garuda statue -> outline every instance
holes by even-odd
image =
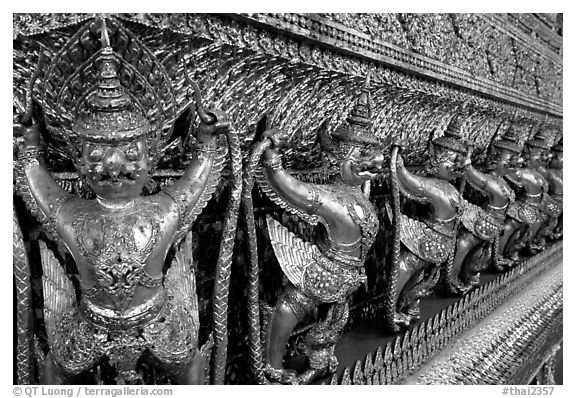
[[[403,143],[397,140],[392,148],[391,165],[391,178],[393,201],[393,221],[395,229],[391,265],[388,271],[385,314],[388,327],[393,331],[397,331],[408,326],[420,318],[420,299],[430,294],[440,277],[440,266],[453,257],[457,228],[462,208],[462,199],[458,189],[449,182],[462,175],[463,162],[467,154],[467,149],[460,134],[462,119],[458,114],[448,125],[444,136],[434,139],[430,148],[431,166],[427,177],[414,174],[406,168],[402,157],[398,152]],[[426,207],[411,218],[401,213],[399,194]]]
[[[86,199],[67,192],[54,180],[44,161],[46,151],[39,124],[23,120],[13,128],[25,139],[18,155],[18,188],[27,206],[45,226],[54,240],[62,243],[74,260],[77,272],[72,275],[66,272],[55,255],[42,244],[44,315],[49,352],[45,360],[43,384],[63,383],[107,360],[118,371],[118,383],[138,383],[143,381],[136,367],[139,360],[145,357],[157,364],[179,383],[203,383],[209,346],[198,349],[198,311],[189,239],[181,245],[169,267],[165,271],[165,261],[172,246],[186,237],[191,224],[207,203],[217,183],[225,158],[225,148],[220,148],[218,135],[229,130],[230,125],[224,113],[206,110],[197,103],[197,112],[201,121],[195,137],[196,149],[182,177],[167,188],[153,195],[143,196],[142,192],[171,133],[163,128],[174,112],[173,95],[169,80],[153,56],[134,38],[130,45],[132,64],[111,47],[106,20],[90,22],[79,31],[52,61],[46,73],[41,102],[47,105],[46,122],[49,140],[67,144],[59,148],[72,158],[80,178],[95,193],[95,199]],[[88,37],[98,31],[102,46],[89,53]],[[85,58],[79,66],[73,63],[83,56],[77,49],[83,48]],[[114,25],[118,38],[121,27]]]
[[[515,200],[515,194],[503,178],[516,170],[516,157],[520,155],[521,151],[513,136],[506,134],[501,139],[494,142],[486,161],[486,173],[482,172],[472,165],[470,161],[465,162],[464,170],[466,182],[485,197],[485,202],[481,207],[464,200],[461,225],[456,246],[456,251],[452,263],[448,263],[444,275],[444,284],[449,291],[455,294],[464,293],[479,284],[479,273],[490,265],[490,254],[504,227],[507,209]]]
[[[303,384],[336,370],[337,360],[334,354],[334,348],[348,319],[347,298],[365,282],[364,261],[378,231],[379,223],[374,208],[361,186],[373,179],[382,168],[383,154],[378,150],[379,142],[371,130],[371,116],[369,92],[367,82],[346,122],[341,125],[324,141],[326,153],[339,172],[326,184],[315,184],[302,182],[283,169],[279,148],[287,139],[286,135],[275,129],[266,131],[263,136],[268,148],[263,151],[261,175],[258,180],[264,193],[278,205],[313,225],[321,224],[324,228],[317,228],[317,237],[314,244],[304,241],[271,217],[267,217],[267,227],[270,240],[281,268],[289,282],[283,289],[274,308],[266,331],[264,353],[265,373],[269,381],[287,384]],[[305,320],[312,318],[322,303],[328,306],[327,314],[311,328],[305,338],[305,353],[308,359],[308,367],[300,374],[283,366],[287,343],[294,329]]]
[[[554,240],[558,239],[562,237],[563,192],[563,141],[561,138],[560,141],[551,147],[552,152],[550,161],[547,168],[541,166],[537,169],[547,180],[549,184],[549,190],[544,196],[541,211],[546,219],[537,232],[534,241],[535,246],[540,248],[544,246],[547,239]]]
[[[519,251],[531,241],[544,220],[541,213],[543,195],[548,191],[548,183],[543,175],[538,172],[537,168],[542,166],[543,152],[548,149],[546,137],[539,131],[524,144],[523,155],[527,160],[519,158],[519,164],[526,162],[524,166],[519,168],[512,173],[507,174],[506,178],[510,185],[516,192],[517,200],[508,207],[505,226],[498,245],[498,260],[495,264],[496,269],[500,271],[511,266],[519,261]]]

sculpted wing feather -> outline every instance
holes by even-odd
[[[475,231],[475,225],[477,221],[482,217],[485,212],[483,209],[478,206],[471,203],[466,200],[462,199],[461,204],[463,212],[460,220],[465,227],[471,232]]]
[[[192,232],[189,231],[184,240],[180,243],[170,267],[166,273],[164,284],[167,290],[169,295],[174,297],[186,308],[188,313],[192,316],[192,320],[195,327],[195,333],[197,333],[199,327],[198,300],[196,292],[195,275],[193,265],[192,242]]]
[[[413,253],[420,258],[428,262],[439,264],[447,260],[453,247],[454,242],[452,238],[448,238],[434,231],[423,222],[401,215],[400,220],[400,238],[403,244]]]
[[[65,316],[74,312],[76,308],[76,297],[74,287],[61,264],[51,251],[49,250],[44,242],[39,241],[43,274],[42,278],[44,301],[44,319],[49,341],[53,340],[57,322]]]
[[[184,236],[189,230],[199,214],[201,214],[204,209],[219,185],[226,160],[228,150],[226,145],[222,145],[220,141],[217,146],[218,149],[215,154],[209,178],[202,190],[202,193],[194,206],[189,209],[185,218],[180,222],[180,226],[176,235],[177,241]]]
[[[317,225],[320,220],[320,217],[316,215],[311,215],[295,206],[294,206],[283,199],[276,193],[270,185],[267,178],[264,173],[262,167],[258,167],[256,171],[255,176],[261,190],[273,203],[289,212],[297,216],[309,224],[314,226]]]
[[[282,269],[291,283],[297,286],[302,286],[305,271],[308,265],[315,262],[315,256],[320,255],[318,248],[310,243],[304,241],[291,232],[285,227],[269,216],[267,216],[267,222],[268,232],[275,254]]]
[[[418,245],[423,235],[423,231],[424,229],[422,224],[420,221],[410,218],[401,213],[399,223],[399,233],[401,242],[414,254],[419,255],[420,253]]]

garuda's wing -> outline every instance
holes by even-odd
[[[447,238],[440,234],[434,231],[424,223],[401,214],[399,222],[399,233],[401,242],[414,254],[425,261],[432,263],[439,264],[447,260],[452,249],[451,245],[452,243],[451,239]]]
[[[176,242],[183,238],[191,228],[198,215],[202,213],[207,204],[218,187],[220,183],[227,156],[228,150],[227,145],[224,145],[224,137],[219,137],[217,145],[217,150],[214,156],[210,177],[202,189],[202,192],[196,204],[191,208],[189,210],[179,224],[179,228],[176,234]]]
[[[200,324],[198,310],[198,302],[195,279],[195,274],[193,265],[192,242],[192,233],[190,230],[186,235],[185,239],[180,243],[170,267],[166,273],[164,284],[170,296],[174,297],[175,300],[186,308],[186,312],[191,315],[192,331],[196,342],[198,337],[198,331]]]
[[[304,276],[306,269],[310,264],[314,263],[320,254],[318,248],[314,245],[299,238],[278,222],[269,216],[267,216],[267,224],[269,237],[280,266],[291,283],[298,287],[302,287]]]
[[[66,315],[72,314],[76,309],[77,305],[75,291],[72,282],[67,275],[63,267],[58,260],[44,242],[39,241],[43,274],[42,278],[44,302],[44,320],[49,342],[52,342],[55,336],[57,323]]]
[[[310,214],[289,203],[279,196],[270,185],[268,180],[263,171],[263,167],[258,167],[256,171],[255,176],[260,188],[265,195],[275,204],[288,212],[297,216],[306,222],[311,225],[317,225],[320,220],[319,216]]]
[[[484,216],[485,211],[478,206],[471,203],[466,200],[461,200],[462,210],[462,215],[460,219],[461,222],[469,231],[474,232],[476,223],[480,218]]]

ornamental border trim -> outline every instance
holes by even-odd
[[[487,97],[512,103],[562,117],[562,106],[558,104],[536,98],[525,94],[516,89],[508,87],[497,82],[484,78],[476,77],[471,73],[455,66],[450,66],[426,56],[420,55],[390,43],[377,39],[373,39],[365,34],[343,26],[340,24],[312,14],[284,14],[278,13],[258,14],[239,14],[230,16],[251,23],[255,23],[265,28],[285,32],[299,37],[311,42],[347,53],[357,57],[367,59],[392,68],[444,83],[461,87],[470,90]],[[507,33],[516,38],[522,34],[508,29]],[[490,22],[501,28],[501,23]],[[524,40],[517,39],[524,44]]]
[[[217,42],[239,47],[247,47],[254,51],[351,75],[364,76],[370,71],[373,81],[435,95],[459,102],[468,102],[499,113],[503,111],[533,120],[541,119],[545,113],[554,118],[563,118],[562,104],[543,100],[488,79],[475,77],[472,73],[371,37],[314,14],[111,14],[128,22],[138,23],[152,28],[201,37]],[[14,20],[13,37],[34,35],[80,23],[91,18],[95,14],[40,14],[35,16],[23,16],[23,20]],[[518,29],[518,35],[528,36]]]
[[[416,377],[435,357],[443,355],[444,350],[465,334],[473,332],[475,327],[480,324],[509,301],[522,295],[526,287],[546,275],[557,266],[558,259],[563,257],[563,243],[560,242],[541,253],[530,258],[504,274],[472,291],[438,313],[419,324],[389,340],[385,345],[376,349],[375,353],[368,353],[363,360],[358,360],[338,374],[334,374],[328,383],[334,385],[373,385],[414,383]],[[556,308],[542,318],[534,332],[543,332],[539,337],[529,333],[520,340],[525,343],[532,344],[533,352],[523,359],[527,361],[535,361],[540,353],[539,349],[546,346],[545,341],[552,340],[556,341],[561,334],[561,323],[562,293],[562,280],[558,284],[550,288],[546,296],[540,297],[538,302]],[[424,383],[432,376],[437,377],[448,383],[455,384],[462,383],[467,375],[452,374],[438,375],[432,370],[426,377],[422,377]],[[521,366],[515,366],[508,375],[516,382],[527,382],[535,375],[524,372]],[[504,364],[508,365],[506,354],[505,350],[511,348],[505,345],[487,348],[498,350]],[[520,325],[531,330],[534,325],[527,321],[527,316],[519,316]],[[484,374],[483,382],[488,382],[495,374]],[[470,357],[470,361],[483,357],[484,351],[479,351],[474,358]],[[524,349],[524,345],[512,347],[516,350]],[[497,380],[499,385],[503,380]],[[479,350],[487,347],[478,347]]]

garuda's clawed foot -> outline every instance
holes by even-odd
[[[394,324],[400,328],[401,329],[405,329],[409,327],[411,323],[412,318],[410,315],[400,312],[399,312],[395,314],[394,319]]]
[[[494,261],[494,267],[496,271],[501,272],[505,271],[513,266],[515,262],[512,258],[508,259],[502,257]],[[517,259],[517,254],[516,257]]]
[[[318,378],[323,377],[329,373],[328,368],[325,368],[321,369],[309,369],[300,374],[298,377],[299,384],[309,384]]]
[[[301,384],[297,374],[295,370],[289,369],[281,369],[273,368],[268,363],[265,367],[265,374],[270,383],[271,384],[275,384],[294,385]]]
[[[534,255],[539,253],[543,251],[545,247],[545,243],[541,241],[537,241],[539,242],[532,243],[528,249],[530,254]]]
[[[469,280],[467,292],[471,290],[480,285],[480,274],[479,272],[472,275]]]

